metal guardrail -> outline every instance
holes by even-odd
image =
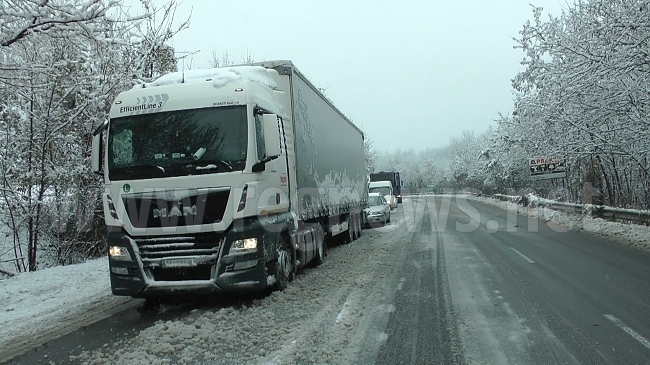
[[[531,202],[526,196],[514,196],[498,194],[484,196],[497,199],[504,201],[510,201],[520,205],[527,206],[533,204],[555,210],[571,213],[579,214],[595,218],[600,218],[620,222],[628,222],[636,224],[650,226],[650,211],[645,211],[626,209],[598,205],[565,203],[553,201],[544,201],[536,200]]]

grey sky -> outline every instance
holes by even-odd
[[[501,113],[508,114],[512,109],[512,94],[510,81],[522,67],[519,63],[523,57],[521,50],[514,50],[512,37],[516,37],[526,21],[533,19],[529,2],[520,0],[469,0],[339,1],[191,1],[185,0],[177,10],[176,19],[186,18],[192,12],[189,29],[174,37],[173,45],[177,51],[202,51],[186,61],[185,68],[208,68],[214,50],[218,54],[227,53],[232,60],[240,63],[249,53],[255,61],[289,59],[318,87],[326,89],[326,94],[340,110],[365,131],[377,150],[387,151],[444,147],[464,130],[485,131]],[[535,5],[544,7],[546,14],[559,15],[563,5],[557,0],[538,0]]]

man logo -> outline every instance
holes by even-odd
[[[186,216],[190,215],[195,216],[197,215],[197,210],[196,205],[189,207],[182,207],[182,211],[177,205],[173,205],[168,213],[167,208],[157,209],[153,208],[153,218],[165,218],[178,216]]]

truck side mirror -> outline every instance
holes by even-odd
[[[108,121],[106,121],[96,129],[93,133],[92,145],[91,152],[91,167],[93,172],[100,174],[102,173],[103,142],[103,136],[104,132],[108,127]]]
[[[95,173],[101,173],[101,167],[102,134],[94,135],[92,141],[91,159],[92,171]]]
[[[281,155],[280,142],[280,134],[279,129],[278,118],[276,114],[264,114],[262,120],[264,132],[265,154],[267,159],[271,159],[276,158]]]

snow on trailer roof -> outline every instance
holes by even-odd
[[[333,104],[331,100],[324,95],[322,93],[306,76],[306,75],[299,70],[290,60],[275,60],[271,61],[265,61],[252,63],[251,65],[260,66],[271,69],[275,69],[280,74],[288,72],[281,69],[286,68],[292,70],[289,72],[299,75],[302,80],[317,94],[322,98],[324,102],[328,104],[340,115],[346,120],[360,133],[361,133],[365,141],[365,133],[358,127],[342,112]]]
[[[244,65],[240,66],[235,66],[193,70],[189,70],[181,72],[175,72],[164,75],[149,83],[141,84],[134,86],[134,89],[185,83],[205,81],[212,81],[214,88],[220,88],[232,82],[243,80],[247,80],[260,85],[266,88],[274,89],[278,86],[270,73],[269,69],[259,66]]]
[[[328,104],[362,135],[365,141],[365,133],[358,127],[327,98],[323,95],[321,91],[310,82],[302,72],[298,70],[291,60],[274,60],[270,61],[255,62],[248,64],[238,65],[207,69],[189,70],[182,72],[175,72],[164,75],[149,83],[135,85],[132,89],[145,88],[193,82],[207,81],[211,79],[215,88],[219,88],[223,87],[229,83],[241,80],[248,80],[261,86],[266,88],[273,89],[277,89],[277,84],[270,73],[272,69],[279,73],[286,73],[287,71],[282,72],[283,67],[292,70],[287,72],[298,74],[305,83]]]

